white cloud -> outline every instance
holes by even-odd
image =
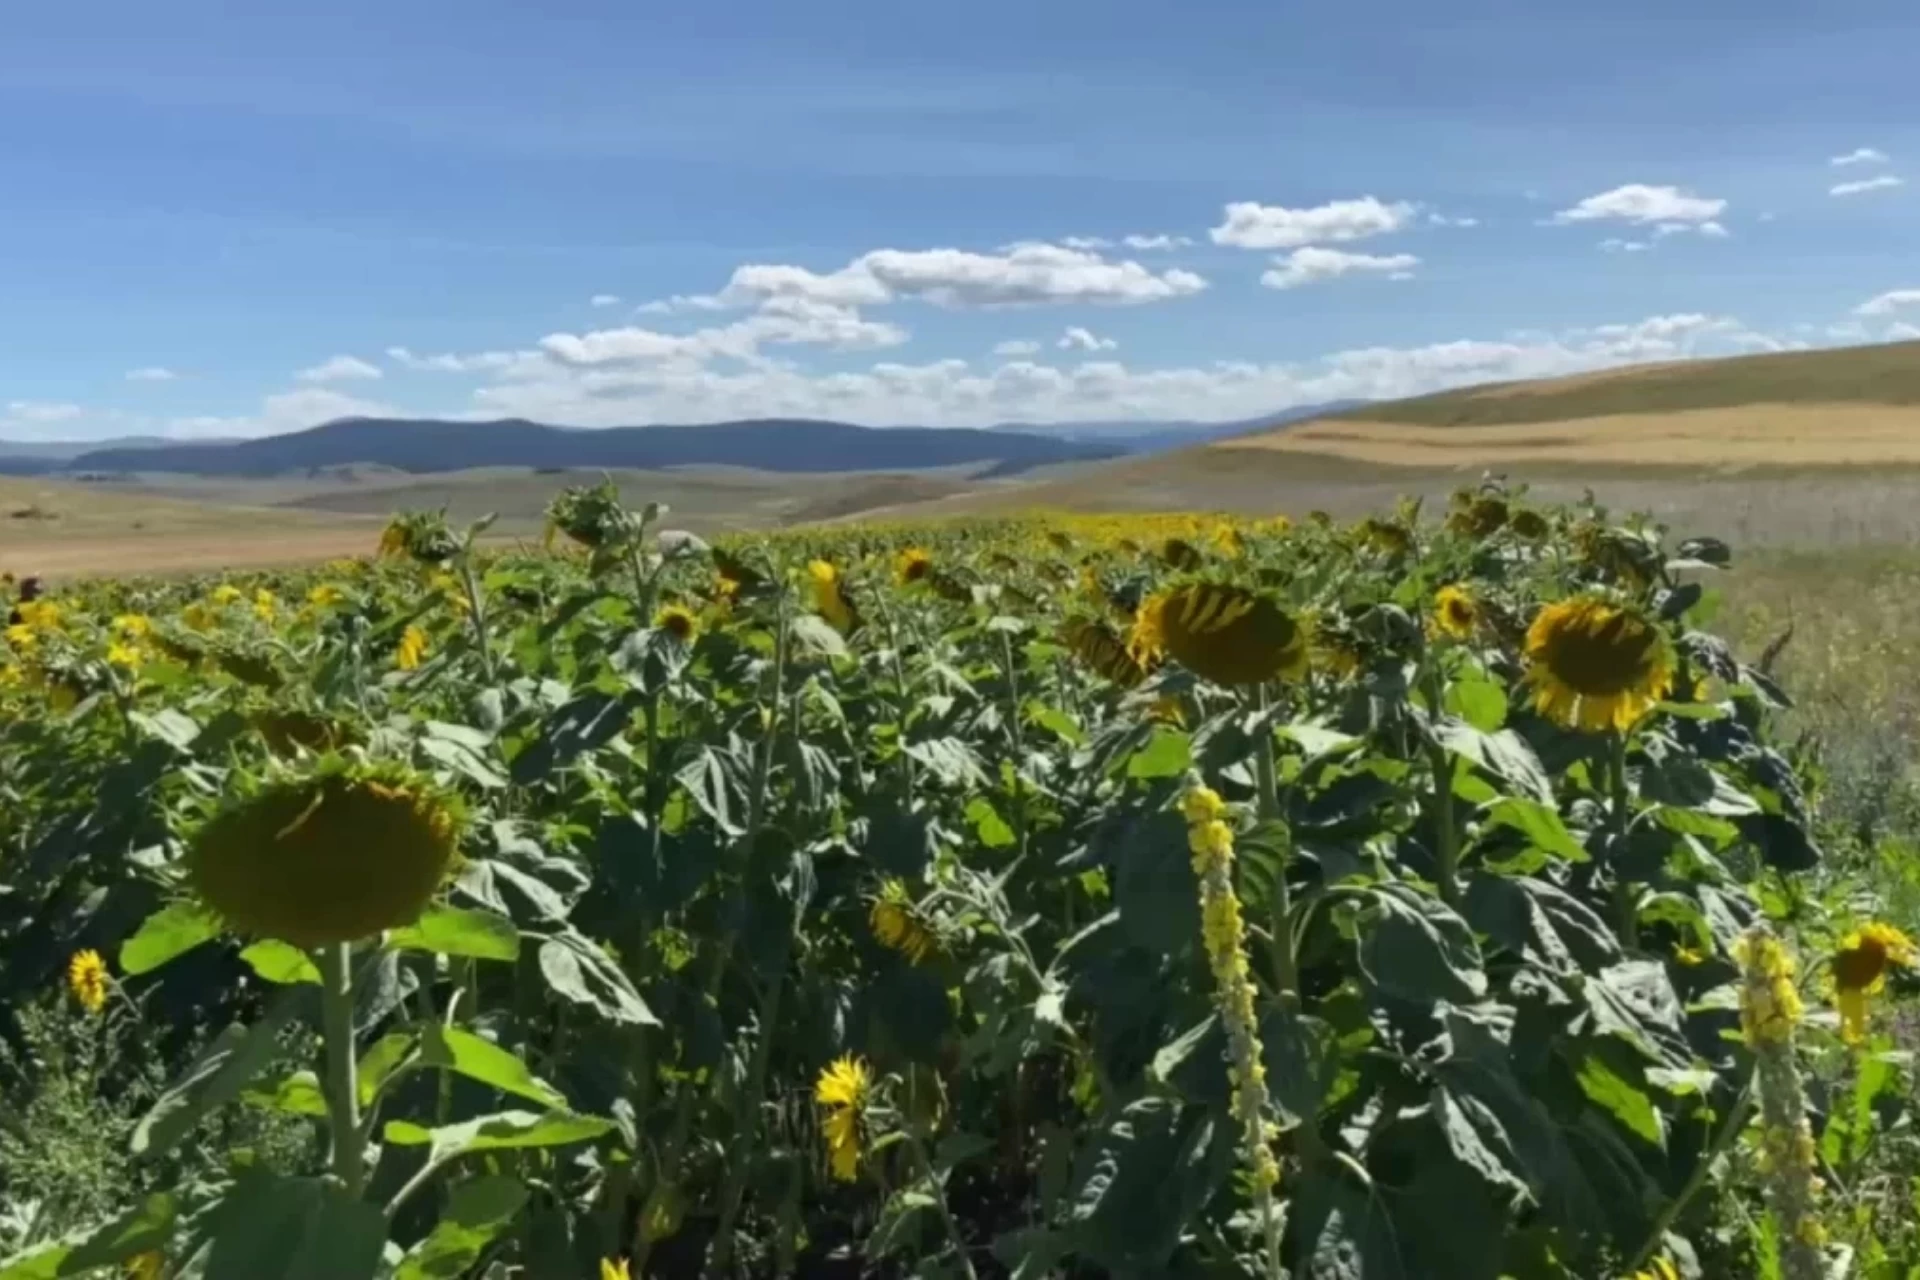
[[[336,355],[318,365],[301,370],[294,375],[297,380],[312,383],[348,380],[369,380],[382,378],[382,372],[378,367],[351,355]]]
[[[1906,288],[1884,292],[1857,306],[1852,313],[1858,316],[1876,316],[1889,314],[1903,306],[1920,305],[1920,288]]]
[[[1600,241],[1599,246],[1603,251],[1610,252],[1634,253],[1647,251],[1651,246],[1646,242],[1611,237]]]
[[[1847,153],[1830,158],[1830,164],[1837,167],[1859,164],[1883,164],[1889,162],[1889,157],[1884,153],[1872,147],[1862,147]]]
[[[239,438],[283,434],[306,429],[342,418],[398,416],[398,411],[386,404],[364,400],[325,387],[305,387],[266,396],[257,414],[228,416],[207,415],[176,418],[167,422],[165,434],[181,438]]]
[[[1108,249],[1114,247],[1114,241],[1103,237],[1079,236],[1062,237],[1061,243],[1069,248],[1083,251]],[[1020,245],[1011,245],[1006,248],[1016,248]]]
[[[1028,356],[1038,353],[1041,349],[1041,344],[1037,341],[1021,339],[1000,341],[992,348],[994,355],[1006,357]]]
[[[1435,212],[1429,214],[1427,220],[1430,225],[1445,227],[1472,228],[1480,225],[1480,221],[1477,217],[1469,216],[1451,216]]]
[[[4,420],[24,424],[43,425],[70,421],[82,417],[84,412],[80,405],[69,403],[17,400],[7,403]]]
[[[150,366],[129,370],[125,375],[125,380],[133,382],[158,382],[175,380],[180,375],[169,369],[157,366]]]
[[[1055,345],[1061,349],[1075,349],[1086,352],[1110,351],[1116,349],[1118,345],[1117,341],[1097,336],[1084,327],[1074,326],[1066,329]]]
[[[607,293],[600,293],[592,296],[589,300],[589,305],[596,308],[602,308],[617,305],[621,300],[620,296]]]
[[[1628,184],[1586,198],[1554,215],[1552,221],[1558,225],[1600,220],[1616,220],[1636,224],[1694,224],[1709,223],[1718,218],[1727,207],[1727,200],[1695,196],[1685,193],[1676,187]]]
[[[524,376],[545,364],[545,357],[539,351],[492,351],[464,354],[447,353],[422,356],[403,346],[386,348],[385,355],[399,365],[413,371],[463,374],[488,373],[507,377]]]
[[[1193,242],[1189,237],[1164,233],[1144,234],[1136,234],[1125,235],[1122,242],[1126,247],[1139,251],[1153,251],[1170,250],[1192,246]]]
[[[1225,206],[1223,223],[1209,231],[1213,243],[1255,250],[1290,249],[1316,243],[1353,241],[1400,230],[1407,226],[1416,213],[1416,205],[1406,202],[1384,203],[1370,195],[1356,199],[1338,200],[1310,208],[1291,208],[1236,201]]]
[[[1883,334],[1883,340],[1890,342],[1920,339],[1920,325],[1903,321],[1890,325]]]
[[[1830,195],[1840,197],[1899,187],[1904,185],[1904,179],[1893,175],[1883,174],[1867,179],[1840,183],[1830,187]]]
[[[1285,290],[1327,279],[1353,274],[1385,275],[1395,279],[1406,278],[1421,260],[1412,254],[1372,255],[1311,246],[1295,249],[1291,254],[1275,257],[1276,267],[1261,274],[1261,283],[1269,288]]]
[[[1679,234],[1694,233],[1707,238],[1727,238],[1730,234],[1723,224],[1712,220],[1697,223],[1675,222],[1663,222],[1655,225],[1653,231],[1656,240]]]
[[[758,313],[725,326],[675,334],[633,326],[579,334],[555,333],[540,340],[539,349],[554,361],[573,366],[676,362],[697,364],[722,357],[748,361],[758,358],[760,345],[820,345],[844,351],[898,345],[907,341],[907,332],[895,325],[865,320],[854,309],[798,296],[780,296],[766,300]]]

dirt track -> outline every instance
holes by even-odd
[[[308,564],[332,558],[370,554],[377,546],[378,526],[222,533],[143,534],[34,540],[12,544],[0,540],[0,571],[54,578],[141,574],[165,574],[221,569],[266,568]]]

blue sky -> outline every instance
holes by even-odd
[[[0,436],[224,435],[295,429],[347,412],[532,417],[591,425],[801,413],[883,423],[1142,417],[1238,418],[1303,402],[1696,354],[1920,335],[1920,79],[1920,13],[1908,2],[1500,3],[1321,5],[1060,0],[654,6],[595,1],[289,5],[95,0],[10,13],[0,67]]]

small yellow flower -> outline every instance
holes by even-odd
[[[1893,926],[1874,922],[1848,933],[1842,940],[1831,960],[1831,980],[1843,1038],[1849,1045],[1865,1043],[1872,998],[1884,990],[1889,967],[1912,968],[1918,958],[1913,940]]]
[[[70,960],[67,973],[69,990],[78,1004],[89,1014],[98,1015],[106,1004],[108,992],[108,977],[105,963],[98,951],[87,949],[75,953]]]
[[[124,639],[135,640],[144,638],[152,632],[152,624],[148,617],[141,614],[128,614],[114,617],[111,628]]]
[[[872,1080],[870,1071],[864,1061],[845,1054],[823,1069],[815,1084],[815,1100],[824,1107],[823,1130],[832,1174],[836,1180],[850,1182],[857,1178],[861,1146],[860,1122],[871,1095]]]
[[[332,584],[322,583],[314,586],[308,592],[306,598],[308,604],[316,608],[327,608],[339,603],[344,597],[344,593],[339,587]]]
[[[279,603],[277,598],[271,590],[264,588],[257,588],[254,594],[252,608],[254,613],[261,621],[270,623],[274,621],[278,611]]]
[[[1796,969],[1795,963],[1782,944],[1768,932],[1754,932],[1744,936],[1734,944],[1733,957],[1746,971],[1747,979],[1742,989],[1741,1010],[1743,1033],[1750,1047],[1783,1041],[1789,1037],[1802,1016],[1804,1007],[1793,980]]]
[[[401,670],[413,670],[418,668],[428,650],[429,644],[426,632],[416,625],[408,625],[404,630],[396,651],[396,662]]]
[[[666,604],[657,610],[652,620],[653,627],[666,633],[681,645],[691,644],[699,635],[700,623],[697,615],[681,604]]]
[[[129,1260],[126,1265],[127,1280],[162,1280],[163,1275],[164,1261],[162,1254],[156,1250],[148,1250]]]
[[[131,671],[136,670],[142,665],[145,659],[144,651],[137,646],[116,640],[109,643],[106,656],[109,664]]]
[[[600,1280],[632,1280],[628,1262],[625,1258],[616,1260],[603,1258],[600,1263]]]
[[[1443,587],[1436,593],[1432,627],[1437,634],[1456,639],[1471,639],[1476,630],[1480,619],[1479,604],[1465,587],[1456,584]]]
[[[240,589],[230,584],[223,583],[212,592],[211,597],[214,604],[220,606],[229,605],[241,599],[243,594]]]
[[[904,587],[926,579],[933,570],[934,562],[931,553],[922,547],[911,547],[897,554],[894,567],[896,581]]]
[[[1680,1274],[1674,1263],[1665,1257],[1655,1258],[1648,1268],[1635,1272],[1629,1280],[1681,1280]]]

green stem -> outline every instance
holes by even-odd
[[[1626,759],[1627,739],[1623,732],[1616,730],[1607,734],[1607,782],[1609,789],[1609,821],[1616,847],[1623,843],[1632,816],[1627,782]],[[1623,946],[1631,950],[1638,947],[1637,905],[1632,884],[1623,877],[1616,861],[1613,871],[1617,934]]]
[[[1435,739],[1428,742],[1429,761],[1432,774],[1432,816],[1436,833],[1436,878],[1441,899],[1448,906],[1457,910],[1461,904],[1458,878],[1459,838],[1452,787],[1452,761],[1445,748]],[[1430,670],[1426,680],[1430,713],[1436,718],[1442,713],[1444,694],[1438,672]]]
[[[471,560],[471,550],[460,557],[461,577],[468,605],[468,614],[489,686],[497,683],[497,669],[488,639],[484,602]]]
[[[1021,770],[1026,758],[1022,720],[1022,699],[1015,659],[1009,634],[1003,630],[1000,634],[1003,660],[1009,687],[1010,711],[1009,729],[1014,753],[1013,787],[1014,791],[1013,819],[1017,840],[1017,862],[1024,863],[1029,850],[1029,825],[1027,819],[1025,792]]]
[[[1663,1245],[1665,1235],[1711,1178],[1713,1165],[1744,1130],[1751,1108],[1753,1082],[1750,1077],[1708,1148],[1703,1152],[1682,1189],[1666,1206],[1652,1226],[1644,1242],[1628,1264],[1627,1271],[1636,1274],[1647,1267]]]
[[[358,1199],[365,1187],[365,1147],[359,1119],[357,1072],[353,1018],[352,980],[349,964],[350,943],[335,943],[318,948],[314,957],[322,977],[322,1015],[326,1062],[325,1093],[331,1132],[331,1172],[349,1196]]]
[[[1256,706],[1261,715],[1256,757],[1259,815],[1261,822],[1271,824],[1284,833],[1289,847],[1281,851],[1280,865],[1275,874],[1272,894],[1270,936],[1276,990],[1282,1004],[1292,1008],[1298,1004],[1299,980],[1291,926],[1292,903],[1287,871],[1291,860],[1290,831],[1285,824],[1278,795],[1278,775],[1272,728],[1264,716],[1269,707],[1267,687],[1263,684],[1257,689]]]
[[[937,1179],[922,1138],[916,1130],[910,1126],[906,1130],[906,1139],[920,1174],[926,1181],[946,1233],[952,1242],[967,1280],[976,1280],[976,1273],[972,1265],[963,1236],[947,1202],[944,1185]]]

